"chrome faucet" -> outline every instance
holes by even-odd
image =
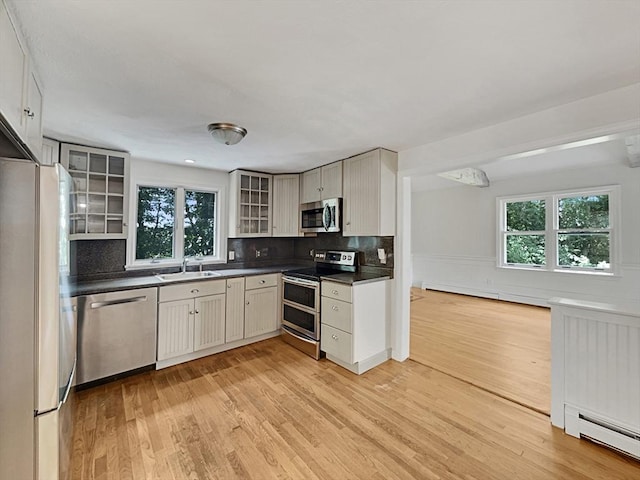
[[[187,266],[189,259],[189,258],[185,256],[183,259],[182,266],[182,273],[185,273],[186,271]]]

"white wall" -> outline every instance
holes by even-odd
[[[226,261],[227,251],[227,225],[229,181],[229,174],[225,171],[199,168],[191,166],[175,165],[132,158],[130,162],[129,209],[129,237],[127,241],[127,257],[128,269],[133,255],[131,250],[134,249],[132,239],[135,232],[136,218],[136,210],[135,206],[137,189],[138,185],[187,187],[218,190],[218,208],[219,222],[218,237],[221,262]]]
[[[542,305],[551,297],[560,296],[589,300],[594,299],[605,301],[640,301],[640,168],[633,169],[622,164],[613,164],[603,166],[508,179],[494,183],[488,188],[463,186],[447,189],[412,193],[412,244],[413,284],[435,289]],[[614,277],[568,273],[501,269],[496,267],[496,197],[501,196],[563,190],[604,185],[621,185],[621,275]]]

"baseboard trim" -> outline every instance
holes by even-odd
[[[362,374],[371,369],[383,363],[391,358],[391,349],[386,349],[364,360],[350,364],[339,359],[329,354],[326,355],[326,358],[336,364],[358,375]]]

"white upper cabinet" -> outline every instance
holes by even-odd
[[[271,224],[272,218],[271,206],[272,202],[272,175],[236,170],[230,173],[229,238],[246,237],[271,236],[272,232]]]
[[[299,224],[300,220],[299,205],[299,189],[300,175],[296,174],[290,175],[275,175],[273,178],[273,215],[272,236],[277,237],[291,237],[300,235]]]
[[[47,138],[43,138],[42,143],[42,147],[41,154],[40,163],[44,165],[53,165],[59,162],[59,157],[60,143],[54,140]]]
[[[300,199],[300,203],[306,203],[319,201],[324,199],[342,197],[343,193],[343,168],[342,161],[338,161],[303,173],[301,174],[302,182]]]
[[[61,144],[61,162],[71,175],[73,182],[73,194],[74,200],[71,212],[71,239],[108,239],[127,238],[128,180],[128,169],[129,157],[127,153],[68,144]]]
[[[25,142],[38,160],[41,156],[43,134],[43,127],[42,116],[43,98],[42,93],[34,72],[29,70],[27,81],[27,85],[26,100],[23,113],[23,123],[25,135]]]
[[[35,159],[39,159],[42,141],[42,90],[38,83],[36,74],[29,62],[28,52],[20,38],[20,34],[14,26],[3,1],[0,0],[0,111],[10,126],[33,153]]]
[[[397,153],[382,149],[377,149],[344,160],[343,232],[343,236],[393,236],[395,232]]]

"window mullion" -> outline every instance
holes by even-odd
[[[557,196],[551,196],[546,198],[546,232],[545,239],[546,269],[551,270],[557,268],[558,262],[558,251],[557,247],[558,237],[558,209]]]
[[[183,187],[176,188],[175,214],[174,237],[174,258],[179,259],[184,258],[184,218],[185,196],[185,191]]]

